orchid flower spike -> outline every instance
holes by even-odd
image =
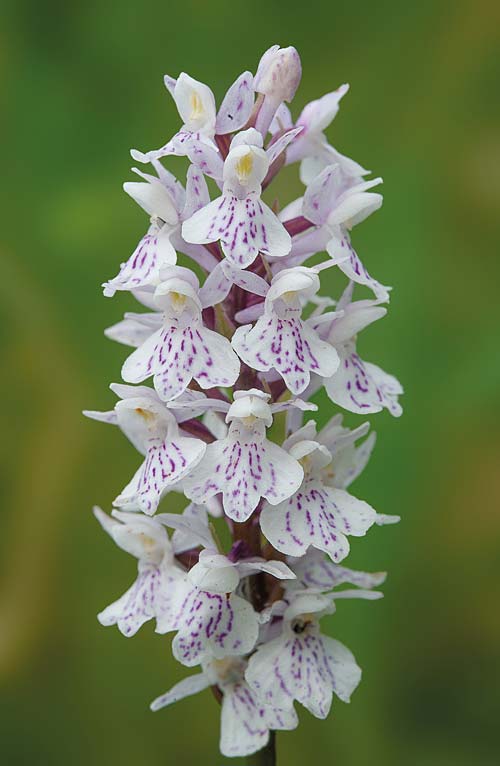
[[[141,456],[136,472],[115,499],[110,516],[95,508],[96,519],[117,545],[137,560],[137,576],[128,589],[97,616],[103,626],[116,625],[123,636],[131,637],[149,620],[160,638],[170,634],[173,657],[182,665],[194,670],[151,703],[154,711],[211,687],[220,705],[220,750],[226,757],[246,757],[263,750],[262,763],[274,765],[274,732],[294,729],[298,724],[295,701],[319,718],[327,717],[334,695],[347,702],[360,681],[361,671],[350,649],[325,633],[324,617],[333,614],[343,599],[379,600],[386,572],[365,572],[350,568],[348,557],[358,538],[400,520],[397,515],[379,512],[350,489],[374,453],[375,435],[367,421],[352,425],[341,412],[368,415],[385,409],[400,416],[402,387],[397,379],[358,355],[359,334],[386,314],[390,289],[371,277],[351,243],[351,230],[381,206],[380,178],[365,180],[368,171],[330,146],[324,132],[337,115],[346,84],[306,105],[294,124],[289,106],[301,81],[301,62],[296,48],[274,45],[263,54],[254,77],[248,70],[237,77],[218,107],[211,87],[185,73],[164,80],[180,115],[178,127],[159,150],[131,153],[153,169],[148,173],[133,169],[140,179],[124,184],[125,192],[146,212],[150,225],[131,256],[115,266],[115,276],[103,284],[105,296],[127,292],[132,303],[104,334],[123,348],[122,383],[110,385],[118,400],[109,411],[85,411],[86,417],[118,427]],[[303,196],[290,200],[267,195],[284,165],[297,164],[305,189]],[[187,171],[181,182],[165,167],[173,155],[186,158]],[[326,276],[331,270],[343,285],[336,291]],[[372,292],[369,300],[354,297],[355,288]],[[174,491],[182,510],[168,508]]]

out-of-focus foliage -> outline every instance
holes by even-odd
[[[497,762],[499,704],[492,672],[499,655],[500,358],[498,348],[500,155],[499,44],[500,14],[494,0],[343,2],[324,4],[186,0],[182,2],[4,1],[0,34],[0,94],[2,135],[0,329],[2,340],[2,509],[0,614],[1,760],[7,766],[94,766],[152,764],[221,764],[217,750],[218,708],[208,692],[153,716],[147,704],[185,672],[171,660],[169,641],[146,626],[132,642],[98,624],[94,615],[134,578],[134,561],[113,546],[90,516],[94,501],[107,508],[138,462],[137,454],[115,430],[81,418],[82,407],[105,408],[114,401],[106,383],[117,379],[126,350],[105,340],[101,332],[131,306],[126,297],[102,298],[99,283],[115,273],[144,230],[145,216],[119,188],[130,175],[129,147],[158,147],[178,123],[175,109],[162,85],[162,74],[185,70],[212,85],[218,97],[241,70],[254,69],[262,51],[274,42],[296,45],[302,56],[305,76],[296,100],[302,104],[348,80],[352,87],[329,134],[335,146],[384,177],[385,205],[353,238],[370,271],[394,288],[389,317],[363,337],[362,355],[398,375],[405,385],[405,416],[398,422],[385,413],[372,417],[380,438],[372,462],[355,491],[384,513],[402,513],[403,523],[354,542],[350,565],[390,571],[384,602],[341,604],[328,629],[352,648],[365,671],[350,708],[338,702],[326,724],[302,712],[300,729],[278,737],[282,765],[333,763],[342,766],[489,766]],[[293,172],[272,193],[282,198],[301,192]],[[330,273],[332,292],[342,283]]]

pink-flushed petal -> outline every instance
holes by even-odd
[[[178,613],[180,600],[183,594],[182,589],[182,572],[176,573],[173,569],[149,563],[139,563],[139,573],[137,579],[131,587],[123,596],[100,613],[98,619],[102,625],[107,626],[116,624],[123,635],[127,637],[133,636],[145,622],[151,619],[163,620],[172,623],[174,615]]]
[[[289,107],[283,102],[277,109],[271,124],[270,127],[270,133],[273,135],[284,130],[287,130],[294,127],[293,121]]]
[[[391,288],[382,284],[373,278],[369,273],[354,249],[351,244],[348,237],[344,236],[332,238],[327,244],[326,249],[330,256],[336,260],[341,271],[351,280],[372,290],[377,300],[384,302],[389,302],[389,292]]]
[[[252,754],[265,747],[269,739],[269,730],[292,730],[298,725],[298,719],[294,710],[286,711],[279,711],[262,704],[256,695],[246,682],[242,681],[224,688],[224,695],[222,700],[220,750],[225,757],[243,757]]]
[[[166,224],[159,229],[156,224],[152,224],[147,233],[140,241],[132,256],[122,265],[118,275],[104,284],[104,295],[111,298],[116,291],[131,290],[154,284],[159,280],[159,271],[162,267],[175,264],[177,260],[177,255],[175,249],[170,241],[172,231]]]
[[[261,513],[260,520],[262,532],[276,549],[291,556],[300,556],[306,553],[310,546],[326,552],[336,564],[341,561],[349,554],[348,535],[361,536],[375,523],[376,513],[368,504],[350,495],[345,491],[324,486],[318,479],[308,479],[294,495],[275,508],[265,505]]]
[[[226,274],[222,267],[222,263],[220,261],[208,275],[202,287],[199,292],[199,297],[201,304],[204,308],[218,304],[226,298],[230,291],[233,283],[231,279]]]
[[[323,340],[299,318],[282,319],[274,315],[266,314],[259,319],[254,327],[246,326],[237,329],[232,339],[232,345],[242,360],[251,367],[263,372],[275,369],[282,377],[290,391],[296,395],[304,391],[310,383],[310,373],[320,374],[323,378],[330,376],[339,367],[339,357],[333,346]],[[326,374],[320,370],[329,370]]]
[[[270,165],[278,158],[281,153],[285,151],[290,144],[299,136],[303,129],[301,126],[292,128],[286,132],[270,145],[266,150],[266,152]]]
[[[336,198],[339,194],[342,186],[342,179],[339,165],[331,165],[324,169],[307,188],[303,200],[303,215],[309,220],[318,225],[326,223]]]
[[[346,702],[359,682],[361,673],[351,652],[341,644],[320,634],[315,630],[306,629],[303,633],[295,633],[290,629],[285,628],[282,635],[259,647],[256,653],[250,658],[246,674],[246,680],[263,702],[279,709],[288,710],[292,708],[294,700],[298,701],[317,717],[323,719],[328,715],[331,705],[333,691]]]
[[[260,199],[256,193],[252,193],[243,199],[223,195],[198,212],[185,222],[182,227],[182,236],[189,242],[201,244],[220,241],[225,256],[235,266],[243,269],[249,266],[260,252],[271,257],[282,257],[289,253],[291,246],[291,237],[275,215]]]
[[[195,472],[184,482],[184,490],[187,496],[195,502],[201,502],[221,492],[225,515],[240,523],[248,519],[257,506],[261,497],[265,497],[271,504],[277,504],[294,492],[301,483],[303,472],[298,462],[278,446],[265,439],[252,442],[235,439],[231,433],[227,438],[208,445],[205,457]]]
[[[375,365],[362,360],[357,353],[353,344],[348,344],[342,349],[338,349],[341,360],[340,367],[332,377],[324,380],[325,389],[330,399],[335,403],[352,412],[362,414],[378,412],[385,408],[395,417],[401,416],[402,410],[397,397],[403,393],[401,385],[395,377],[386,373]]]
[[[193,588],[187,595],[179,611],[177,622],[179,629],[173,641],[172,648],[174,656],[178,661],[187,666],[194,666],[211,657],[219,658],[243,655],[251,651],[256,643],[258,634],[258,619],[250,603],[234,594],[210,593]]]
[[[217,115],[216,124],[216,134],[225,134],[240,130],[244,127],[250,116],[254,103],[253,76],[251,72],[247,71],[240,75],[227,92],[224,98]]]
[[[114,505],[118,507],[135,508],[149,515],[154,514],[163,494],[179,481],[184,478],[196,467],[203,457],[206,447],[205,443],[199,439],[177,436],[158,445],[154,444],[148,448],[145,460],[137,472],[133,480],[115,500]]]
[[[202,172],[195,165],[190,165],[187,175],[186,187],[185,204],[182,211],[182,220],[185,220],[210,202],[210,197],[205,179]]]
[[[269,289],[269,284],[261,277],[250,271],[244,271],[232,265],[229,261],[225,260],[220,263],[223,270],[230,278],[233,283],[250,293],[263,297],[266,295]]]
[[[172,687],[169,691],[156,698],[150,705],[151,710],[155,712],[169,705],[202,691],[210,686],[210,681],[205,673],[200,673],[183,679]]]
[[[349,91],[349,84],[342,84],[339,88],[307,104],[302,111],[296,123],[302,125],[309,131],[320,133],[328,127],[337,115],[342,97]]]
[[[221,154],[215,145],[209,142],[192,138],[187,144],[185,152],[193,164],[204,174],[214,179],[216,183],[220,186],[222,181],[224,162]]]

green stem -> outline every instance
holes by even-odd
[[[246,758],[246,766],[276,766],[276,733],[271,730],[269,741],[265,748],[254,754]]]

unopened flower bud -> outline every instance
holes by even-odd
[[[289,102],[293,99],[301,79],[302,70],[300,58],[296,49],[292,46],[281,48],[277,44],[266,51],[260,61],[254,81],[255,92],[261,93],[279,103],[283,101]]]

